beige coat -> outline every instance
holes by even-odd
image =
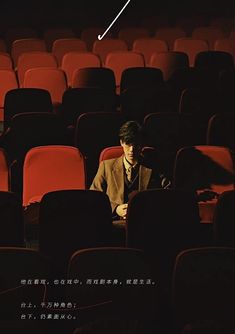
[[[119,205],[124,203],[124,173],[123,156],[113,159],[105,160],[100,163],[99,168],[95,177],[90,187],[91,190],[97,190],[105,192],[108,196],[110,200],[112,208],[112,212]],[[139,175],[139,191],[148,189],[149,188],[153,188],[152,183],[152,169],[146,167],[140,164]]]

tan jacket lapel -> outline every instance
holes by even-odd
[[[122,156],[116,160],[112,170],[113,178],[117,189],[116,190],[117,194],[119,194],[122,204],[124,200],[124,177],[123,160],[123,156]]]
[[[139,176],[139,189],[140,191],[145,190],[149,187],[148,186],[151,176],[152,172],[152,170],[142,165],[140,165]]]

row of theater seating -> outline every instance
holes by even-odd
[[[11,49],[7,54],[11,56],[15,67],[17,66],[19,55],[25,52],[36,51],[50,52],[55,55],[59,65],[61,65],[63,55],[68,52],[75,51],[86,52],[91,51],[96,54],[99,55],[103,64],[105,63],[106,56],[109,52],[116,51],[132,51],[142,53],[144,54],[146,63],[150,63],[151,54],[155,52],[178,51],[182,51],[191,54],[190,63],[193,66],[195,54],[204,51],[214,50],[217,51],[229,51],[234,57],[234,38],[223,38],[216,35],[212,41],[205,34],[204,38],[195,36],[191,37],[185,37],[185,34],[171,28],[166,31],[164,36],[163,32],[154,38],[144,36],[134,37],[130,47],[124,38],[113,39],[112,37],[102,39],[102,41],[96,40],[95,39],[90,50],[85,40],[70,37],[57,39],[53,42],[51,50],[47,51],[46,43],[43,39],[35,38],[28,38],[15,40],[12,44]],[[6,49],[2,41],[0,45],[0,50],[2,53],[6,53]],[[167,39],[167,32],[169,36]]]
[[[123,115],[125,119],[129,119],[136,120],[142,123],[147,115],[153,113],[175,113],[175,117],[183,117],[185,114],[189,116],[202,117],[207,122],[212,115],[224,113],[233,113],[234,109],[234,88],[228,86],[232,86],[235,76],[234,70],[225,71],[218,80],[213,82],[214,86],[206,87],[216,78],[216,74],[208,78],[208,71],[184,69],[176,70],[166,85],[163,81],[161,72],[157,69],[141,68],[133,68],[124,70],[122,78],[120,89],[121,90],[119,100],[115,93],[115,86],[113,78],[113,74],[110,70],[98,69],[86,69],[80,70],[80,87],[66,90],[62,95],[61,104],[53,105],[49,91],[37,88],[23,88],[11,89],[5,94],[4,101],[2,119],[4,126],[4,130],[8,129],[11,119],[17,114],[29,112],[53,112],[63,120],[65,126],[75,126],[77,118],[83,113],[106,112],[111,112]],[[99,87],[91,87],[96,80]]]
[[[211,50],[214,46],[215,39],[228,38],[234,39],[235,25],[235,18],[232,24],[230,24],[230,28],[225,24],[220,26],[208,25],[198,23],[189,33],[182,24],[176,24],[174,27],[166,23],[155,28],[151,27],[151,28],[137,26],[130,23],[128,27],[121,28],[115,33],[111,30],[105,36],[111,38],[118,38],[124,40],[127,44],[128,49],[131,49],[135,39],[153,37],[161,40],[165,40],[169,48],[172,49],[174,40],[178,38],[191,37],[194,39],[206,40],[208,43]],[[106,27],[91,26],[84,28],[78,33],[71,27],[53,27],[45,29],[40,35],[35,29],[28,27],[17,27],[9,29],[5,32],[4,36],[1,40],[1,51],[10,50],[12,43],[16,40],[24,38],[40,38],[44,40],[47,51],[52,51],[53,42],[57,39],[66,38],[79,38],[85,42],[89,50],[91,50],[94,42],[99,34],[102,35]]]
[[[142,54],[131,52],[117,52],[109,53],[107,58],[105,67],[101,67],[100,61],[97,55],[89,53],[70,52],[64,56],[65,61],[63,67],[58,69],[55,57],[49,53],[39,52],[26,53],[20,56],[22,63],[18,68],[17,73],[10,69],[1,69],[0,106],[2,109],[4,102],[5,96],[8,91],[19,87],[30,88],[42,88],[50,91],[52,102],[55,104],[61,102],[63,93],[70,87],[98,86],[113,91],[116,89],[117,94],[126,87],[121,87],[123,82],[123,74],[127,69],[134,68],[140,68],[128,73],[129,85],[147,87],[151,89],[170,80],[173,74],[178,70],[185,71],[177,79],[182,86],[185,85],[197,86],[205,80],[212,85],[218,80],[219,72],[223,70],[231,71],[225,76],[226,80],[231,82],[234,64],[232,55],[226,52],[218,51],[205,51],[197,54],[194,68],[189,67],[189,60],[187,54],[180,52],[171,52],[155,53],[151,67],[145,67],[144,59]],[[7,56],[3,54],[3,59]]]
[[[116,110],[121,104],[121,108],[134,119],[138,117],[143,118],[148,113],[166,111],[195,112],[202,108],[203,103],[208,106],[201,113],[211,114],[215,108],[228,112],[232,111],[234,107],[234,68],[231,63],[231,59],[227,54],[207,53],[201,53],[196,67],[192,68],[187,66],[185,55],[177,53],[159,54],[159,68],[139,67],[125,68],[125,61],[122,69],[118,68],[121,75],[119,91],[121,95],[120,100],[115,102],[115,72],[107,68],[82,68],[77,71],[75,86],[81,89],[69,91],[63,74],[60,70],[39,68],[30,70],[31,82],[34,73],[34,81],[31,86],[47,89],[51,96],[52,102],[59,101],[63,104],[74,97],[73,103],[70,103],[70,109],[78,109],[81,102],[81,108],[89,109],[79,97],[87,91],[87,101],[88,105],[94,98],[94,106],[93,111]],[[7,104],[11,103],[11,108],[17,109],[17,107],[22,111],[39,111],[49,110],[48,101],[45,107],[40,102],[40,95],[44,102],[45,97],[42,92],[36,97],[36,89],[23,89],[11,92],[17,85],[14,72],[4,70],[0,72],[2,77],[1,88],[1,108],[8,109]],[[97,101],[98,87],[106,95],[108,107],[104,105],[104,97],[102,103]],[[181,94],[184,89],[188,89],[187,93],[182,94],[182,98],[192,102],[185,104],[182,100],[179,106]],[[193,99],[192,89],[198,91]],[[33,107],[33,98],[36,98],[35,106]],[[95,108],[95,103],[100,106]],[[192,97],[186,97],[189,93]],[[37,106],[41,105],[41,110]],[[221,102],[217,101],[220,97]],[[60,85],[58,79],[61,79]],[[5,96],[7,101],[5,104]]]
[[[24,112],[20,108],[21,97],[25,97],[24,90],[22,95],[18,95],[19,99],[17,104],[8,102],[8,115],[6,112],[4,131],[0,138],[0,147],[4,149],[6,153],[8,166],[11,171],[11,189],[21,188],[19,177],[18,173],[22,170],[24,158],[29,149],[37,146],[48,145],[69,145],[78,148],[85,158],[86,162],[87,186],[89,186],[95,174],[98,167],[99,156],[101,152],[105,147],[119,145],[118,135],[119,129],[124,122],[129,119],[124,112],[98,112],[91,110],[82,109],[80,113],[79,104],[76,111],[70,110],[70,105],[74,104],[73,95],[70,103],[68,97],[67,108],[65,103],[60,115],[56,115],[49,111],[50,103],[44,112]],[[176,153],[181,147],[196,145],[216,145],[226,147],[233,151],[235,150],[235,144],[233,135],[235,126],[235,116],[233,112],[225,113],[225,112],[214,114],[215,110],[212,110],[211,114],[205,114],[193,115],[189,113],[163,112],[147,114],[143,121],[143,127],[145,135],[144,145],[155,148],[159,154],[159,159],[163,169],[168,175],[172,179],[173,167]],[[80,95],[76,96],[79,92],[71,90],[67,92],[73,93],[78,100],[83,101],[83,90]],[[33,92],[33,97],[41,96],[41,91]],[[85,91],[85,101],[82,105],[86,104],[87,96]],[[16,95],[12,94],[15,98],[20,91],[15,91]],[[208,106],[203,104],[202,110]],[[97,107],[91,103],[90,107]],[[44,101],[47,102],[47,93]],[[17,105],[16,111],[13,107]],[[15,178],[15,172],[18,177]],[[39,109],[42,107],[38,104]]]
[[[40,82],[33,82],[30,78],[33,72],[42,71],[50,73],[47,77],[53,76],[57,73],[57,81],[63,83],[63,91],[68,87],[76,87],[79,79],[78,69],[89,68],[106,68],[110,69],[114,72],[116,85],[118,88],[120,85],[122,73],[126,68],[141,67],[145,67],[146,65],[143,54],[140,53],[124,51],[108,53],[103,67],[99,56],[95,54],[86,52],[69,52],[64,55],[62,63],[59,68],[55,56],[49,53],[36,51],[38,52],[28,52],[21,55],[18,62],[17,70],[14,74],[12,67],[12,62],[9,56],[5,54],[0,54],[1,75],[3,82],[8,82],[9,87],[16,88],[19,83],[19,87],[39,87]],[[167,52],[156,52],[152,53],[150,61],[147,67],[159,68],[163,73],[164,81],[168,80],[170,71],[173,68],[189,67],[189,58],[187,53],[178,51]],[[226,68],[234,66],[233,57],[229,52],[215,51],[196,52],[195,62],[193,58],[194,67],[203,66],[209,57],[214,58],[218,57],[217,61],[222,61],[221,68],[226,62]],[[31,74],[27,73],[27,78],[25,76],[29,69]]]
[[[75,38],[70,38],[56,39],[53,43],[52,49],[49,53],[53,54],[59,66],[61,66],[64,55],[69,52],[91,52],[99,56],[102,64],[105,65],[108,53],[115,51],[131,51],[143,54],[146,65],[151,65],[151,56],[155,53],[171,51],[185,52],[189,58],[190,65],[193,66],[194,64],[196,54],[203,51],[223,51],[231,53],[234,59],[234,38],[216,38],[213,42],[213,47],[210,47],[208,39],[182,37],[173,39],[170,47],[166,37],[165,39],[158,37],[160,38],[135,38],[130,49],[125,40],[121,39],[104,38],[101,41],[97,40],[93,42],[92,50],[88,51],[88,48],[86,44],[83,40]],[[10,53],[6,53],[5,48],[0,49],[0,50],[6,59],[3,59],[0,64],[2,68],[8,68],[12,67],[11,59],[15,68],[19,67],[18,62],[20,55],[26,52],[47,52],[45,40],[39,39],[27,38],[25,39],[19,39],[13,42]]]
[[[12,164],[11,169],[11,190],[15,191],[16,183],[19,198],[20,193],[19,188],[22,187],[22,204],[25,210],[26,220],[31,221],[30,217],[32,205],[36,204],[38,205],[45,194],[52,191],[67,189],[87,189],[86,173],[92,161],[93,172],[95,173],[98,167],[99,161],[95,161],[94,156],[88,156],[85,162],[79,150],[70,146],[51,145],[32,148],[19,159]],[[174,170],[172,183],[172,187],[178,189],[184,189],[197,193],[199,202],[200,220],[203,223],[212,223],[214,212],[218,196],[225,191],[229,191],[234,189],[234,155],[228,148],[216,146],[200,146],[186,147],[182,148],[177,152],[174,164]],[[149,147],[144,147],[142,154],[142,163],[149,167],[156,169],[158,173],[162,173],[161,165],[154,149]],[[4,151],[1,151],[1,189],[5,191],[9,191],[9,175],[7,163],[4,155]],[[107,148],[100,154],[100,161],[108,158],[119,157],[122,153],[122,147],[117,147]],[[95,209],[92,214],[96,214]],[[145,208],[149,207],[146,203]],[[145,217],[148,217],[147,211]]]
[[[84,52],[89,50],[100,56],[102,62],[104,65],[107,54],[114,51],[130,51],[143,53],[147,64],[150,63],[151,54],[156,52],[177,51],[187,52],[190,57],[190,64],[193,65],[195,56],[195,54],[204,51],[214,50],[217,51],[225,51],[230,52],[234,57],[234,38],[216,38],[213,41],[213,45],[211,47],[207,37],[202,38],[179,36],[177,39],[177,36],[172,36],[171,45],[167,38],[160,37],[156,38],[148,38],[146,37],[134,38],[131,47],[128,48],[127,42],[123,39],[119,38],[120,39],[105,38],[100,41],[98,40],[94,40],[91,51],[87,46],[86,42],[81,39],[75,38],[65,38],[57,39],[53,42],[52,49],[49,51],[55,56],[60,66],[62,62],[63,55],[69,52],[74,51]],[[26,38],[24,39],[19,39],[13,42],[11,49],[7,54],[5,48],[5,47],[0,48],[0,51],[11,56],[15,67],[17,66],[19,56],[23,53],[33,51],[37,51],[46,52],[47,50],[45,41],[43,39],[33,38]]]
[[[0,289],[0,327],[3,321],[19,321],[21,314],[32,314],[40,318],[41,314],[69,313],[75,316],[72,327],[96,319],[97,312],[105,319],[112,315],[122,318],[140,319],[150,322],[155,330],[160,325],[165,331],[170,329],[177,334],[188,323],[209,320],[224,321],[228,322],[232,320],[234,296],[234,228],[232,223],[235,191],[225,192],[219,199],[214,222],[217,247],[211,243],[203,242],[198,238],[199,226],[198,207],[193,193],[180,190],[156,190],[139,192],[131,200],[126,225],[127,235],[126,246],[120,247],[113,245],[110,235],[111,225],[111,212],[108,198],[99,192],[80,190],[50,192],[44,196],[40,205],[40,228],[39,251],[21,247],[0,247],[1,278]],[[19,202],[12,193],[0,192],[4,222],[11,222],[11,235],[16,234],[16,227],[20,233],[22,219]],[[9,227],[4,224],[1,229],[1,238]],[[63,303],[65,307],[52,305]],[[26,305],[20,309],[19,304]],[[72,305],[66,309],[67,303]],[[15,224],[13,229],[12,219]]]

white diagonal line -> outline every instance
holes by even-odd
[[[97,40],[102,40],[103,38],[107,33],[115,22],[125,9],[131,0],[128,0],[126,3],[115,18],[112,22],[104,32],[101,36],[100,33],[97,38],[99,39]]]

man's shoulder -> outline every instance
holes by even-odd
[[[115,158],[104,160],[102,161],[105,166],[111,168],[114,166],[119,164],[122,163],[123,157],[122,159],[122,155],[121,157]]]

